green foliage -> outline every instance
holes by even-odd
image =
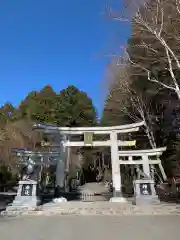
[[[35,91],[28,94],[28,95],[21,103],[19,107],[19,111],[21,116],[24,120],[24,118],[37,122],[46,123],[52,123],[54,119],[54,106],[57,94],[56,96],[56,94],[53,90],[51,86],[46,86],[39,92],[35,92]]]
[[[63,90],[58,94],[53,90],[51,86],[47,85],[42,89],[38,92],[36,91],[30,92],[26,98],[21,102],[18,108],[15,107],[8,103],[0,108],[0,163],[9,166],[14,169],[16,165],[16,159],[12,156],[11,149],[14,148],[26,148],[31,150],[35,149],[40,148],[40,143],[43,138],[43,134],[38,134],[34,131],[32,131],[32,126],[34,122],[39,123],[56,124],[62,126],[89,126],[96,125],[96,111],[93,105],[92,100],[88,97],[86,93],[80,90],[74,86],[70,86]]]
[[[70,86],[60,92],[56,99],[55,106],[55,122],[57,125],[66,126],[91,126],[96,124],[96,112],[91,99],[89,99],[86,93],[82,91],[81,91],[74,86]]]
[[[31,92],[21,103],[19,107],[19,111],[21,118],[25,118],[37,122],[55,124],[63,126],[87,126],[92,125],[96,123],[96,112],[91,99],[88,98],[87,94],[81,91],[74,86],[70,86],[63,90],[58,94],[54,92],[51,86],[46,86],[39,92]]]
[[[18,115],[17,110],[12,104],[8,103],[7,103],[1,107],[0,110],[0,127],[3,126],[9,121],[11,122],[16,120],[18,119]]]

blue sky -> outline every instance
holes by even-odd
[[[109,60],[107,56],[121,45],[126,42],[130,31],[128,27],[123,24],[116,23],[108,19],[103,13],[105,0],[91,0],[89,1],[79,0],[0,0],[0,79],[1,83],[0,102],[1,105],[8,101],[16,105],[31,91],[41,89],[44,85],[51,84],[57,92],[71,84],[73,84],[87,93],[92,98],[94,103],[98,110],[102,109],[103,89],[102,83],[104,78],[106,65]]]

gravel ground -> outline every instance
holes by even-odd
[[[114,239],[153,240],[175,240],[179,239],[180,216],[124,216],[120,217],[114,216],[94,216],[96,217],[88,216],[54,216],[44,217],[46,216],[28,217],[23,217],[11,218],[0,218],[0,239],[5,240],[17,240],[21,239],[32,240],[60,240],[85,240],[99,239],[105,240]]]
[[[80,202],[76,202],[54,203],[48,203],[33,210],[25,208],[9,207],[6,211],[2,211],[1,214],[3,216],[17,216],[21,215],[36,216],[44,215],[42,216],[59,215],[78,215],[95,216],[99,215],[100,216],[105,215],[112,216],[120,216],[127,215],[131,216],[140,215],[180,215],[180,209],[179,205],[173,204],[163,204],[151,205],[133,206],[130,202],[123,204],[107,202]]]

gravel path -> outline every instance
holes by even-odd
[[[106,187],[105,186],[103,183],[87,183],[79,187],[78,188],[78,189],[86,191],[89,191],[95,193],[99,193],[108,192],[108,188]]]
[[[7,240],[17,240],[21,239],[32,240],[60,240],[90,240],[94,239],[105,240],[113,239],[142,240],[175,240],[179,239],[179,235],[180,217],[176,216],[128,216],[119,217],[103,216],[90,217],[86,216],[50,216],[48,217],[42,216],[36,217],[29,217],[7,218],[0,218],[0,239]]]
[[[140,215],[178,215],[180,216],[180,206],[175,204],[164,204],[150,205],[134,206],[130,202],[123,204],[107,202],[82,202],[74,201],[76,202],[54,203],[48,203],[42,206],[41,206],[34,210],[25,208],[9,207],[7,211],[0,212],[2,216],[17,216],[22,215],[27,216],[35,216],[66,215],[78,215],[95,216],[99,215],[100,216],[105,215],[112,216],[120,216],[127,215],[131,216]]]

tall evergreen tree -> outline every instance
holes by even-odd
[[[56,118],[55,122],[57,125],[66,126],[92,126],[96,124],[96,111],[93,105],[92,101],[87,95],[85,92],[81,91],[77,88],[75,86],[71,85],[61,91],[57,96],[55,106],[55,118]]]
[[[54,106],[56,99],[56,94],[53,90],[51,86],[47,85],[49,86],[45,86],[40,92],[36,92],[34,91],[28,94],[28,95],[21,103],[19,107],[19,110],[22,118],[25,118],[34,121],[45,123],[53,123],[54,121]]]
[[[29,93],[27,97],[22,101],[18,108],[16,108],[10,104],[6,104],[0,108],[0,164],[5,164],[13,166],[15,162],[11,152],[11,148],[26,148],[32,150],[40,147],[40,143],[43,138],[42,134],[36,134],[36,132],[32,131],[32,126],[35,122],[41,123],[56,124],[62,126],[91,126],[96,124],[96,111],[93,105],[92,101],[85,92],[81,91],[74,86],[70,86],[62,91],[58,94],[55,93],[51,86],[46,86],[38,92],[36,91]]]

